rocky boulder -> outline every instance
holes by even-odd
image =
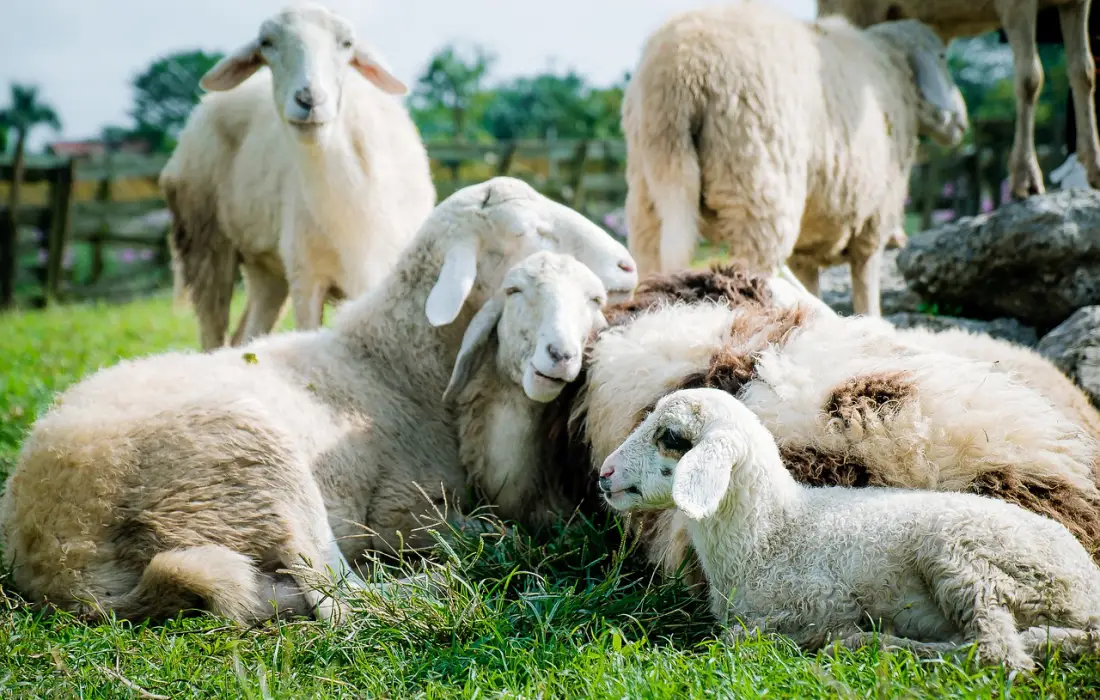
[[[1100,191],[1068,188],[1005,205],[991,213],[966,218],[911,236],[907,246],[898,254],[897,265],[909,288],[927,301],[959,311],[959,315],[983,320],[1008,316],[1046,332],[1081,307],[1100,304]]]
[[[1100,407],[1100,306],[1089,306],[1078,310],[1062,323],[1040,340],[1037,350],[1085,390],[1094,404]]]

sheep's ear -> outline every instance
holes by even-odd
[[[957,90],[943,70],[937,54],[925,47],[918,46],[909,49],[908,56],[918,90],[923,100],[944,111],[954,114],[958,113],[960,108],[960,100]]]
[[[430,293],[426,303],[425,312],[430,324],[437,327],[451,323],[459,314],[473,286],[476,277],[478,248],[475,241],[461,240],[453,245],[447,252],[437,280]]]
[[[733,463],[737,455],[736,443],[732,438],[723,436],[706,437],[682,456],[675,469],[673,477],[672,499],[676,506],[692,519],[698,520],[713,515],[727,492]]]
[[[448,402],[465,388],[476,371],[489,356],[490,340],[493,336],[504,309],[504,297],[498,294],[485,303],[473,318],[464,335],[449,383],[443,395],[443,401]]]
[[[403,82],[396,78],[380,58],[371,50],[361,45],[357,45],[350,64],[364,77],[381,90],[392,95],[402,96],[408,94],[408,88]]]
[[[255,39],[222,59],[203,75],[199,83],[204,90],[211,91],[225,91],[235,87],[254,74],[263,64],[259,49],[259,39]]]

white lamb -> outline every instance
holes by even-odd
[[[333,328],[266,336],[241,349],[225,348],[212,353],[176,352],[122,362],[74,384],[34,425],[0,501],[0,537],[14,586],[29,600],[73,610],[139,619],[171,616],[184,609],[203,607],[241,621],[271,616],[266,600],[273,573],[288,568],[318,616],[332,616],[336,606],[309,585],[329,567],[342,576],[369,551],[395,554],[433,542],[424,526],[464,488],[454,411],[442,399],[470,319],[496,291],[509,267],[540,249],[571,254],[592,269],[612,295],[629,295],[638,280],[629,252],[595,224],[513,178],[496,178],[455,192],[435,209],[384,284],[342,308]]]
[[[731,395],[711,388],[677,391],[661,399],[653,411],[603,463],[599,484],[609,505],[621,511],[676,507],[687,516],[690,535],[709,583],[712,611],[736,639],[756,631],[784,634],[809,651],[835,641],[858,647],[873,640],[872,625],[881,630],[884,643],[931,655],[976,642],[978,660],[1028,672],[1048,638],[1070,655],[1100,649],[1100,571],[1070,532],[1052,520],[1004,502],[975,495],[880,488],[806,487],[796,483],[784,466],[774,439],[754,413]]]
[[[496,508],[496,515],[536,528],[564,517],[577,506],[557,470],[551,466],[541,431],[546,404],[558,397],[566,384],[578,379],[586,342],[606,325],[601,309],[608,299],[602,281],[588,268],[570,256],[541,251],[527,258],[509,270],[498,292],[478,312],[468,326],[444,400],[456,402],[461,456],[469,479]]]
[[[326,297],[356,298],[382,281],[433,207],[436,197],[425,149],[405,107],[395,97],[408,91],[375,53],[356,38],[350,23],[321,6],[305,4],[281,11],[263,22],[256,38],[221,60],[200,80],[203,88],[218,92],[204,97],[192,114],[159,181],[173,219],[171,237],[178,295],[187,287],[199,319],[201,345],[205,351],[224,344],[237,265],[241,264],[248,294],[247,309],[231,341],[234,346],[271,331],[290,295],[298,329],[319,328]]]
[[[861,31],[838,16],[807,23],[755,0],[738,0],[724,5],[689,11],[675,16],[647,40],[638,67],[624,95],[622,122],[627,144],[629,246],[643,276],[659,271],[675,272],[689,266],[698,237],[730,245],[731,255],[762,271],[772,271],[786,261],[807,289],[818,295],[819,267],[848,262],[852,269],[854,310],[860,314],[879,315],[880,264],[886,241],[902,227],[906,193],[920,132],[948,145],[959,143],[967,127],[967,111],[944,58],[944,45],[930,28],[914,20],[886,23]]]

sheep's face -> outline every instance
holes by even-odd
[[[296,137],[305,142],[317,141],[337,116],[341,105],[345,80],[352,68],[386,93],[402,95],[408,91],[366,47],[356,41],[353,28],[345,19],[318,5],[305,5],[284,10],[263,22],[255,39],[223,59],[204,76],[200,84],[207,90],[227,90],[238,85],[263,65],[271,67],[274,104],[277,112]]]
[[[703,408],[695,398],[679,396],[677,392],[661,398],[655,408],[615,451],[606,458],[599,473],[599,487],[607,503],[613,508],[621,511],[674,508],[673,491],[674,474],[679,462],[700,440],[706,423]]]
[[[867,30],[874,35],[882,37],[891,44],[905,51],[917,90],[919,101],[917,118],[920,133],[927,135],[939,144],[950,147],[957,146],[962,140],[968,128],[968,112],[961,93],[950,72],[946,56],[946,46],[943,40],[931,27],[917,20],[909,19],[882,23]]]
[[[715,513],[726,496],[733,470],[750,454],[745,432],[736,428],[746,422],[760,423],[750,410],[732,396],[718,389],[703,388],[676,391],[660,399],[651,413],[604,462],[600,470],[599,487],[607,503],[613,508],[620,511],[678,508],[694,520],[702,519]]]
[[[593,272],[574,258],[564,255],[542,252],[529,257],[509,271],[502,285],[504,304],[498,327],[498,347],[497,366],[513,381],[522,386],[526,395],[533,401],[545,403],[554,400],[566,385],[576,379],[581,369],[583,352],[588,340],[607,325],[601,310],[608,298],[603,284]]]
[[[591,270],[602,283],[611,299],[629,298],[639,280],[634,261],[624,246],[582,215],[542,195],[522,181],[507,177],[497,177],[483,183],[465,188],[453,194],[437,206],[424,227],[447,227],[443,267],[427,301],[426,314],[432,326],[451,324],[466,303],[479,307],[494,293],[512,265],[539,251],[548,251],[572,256]]]

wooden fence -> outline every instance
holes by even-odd
[[[142,294],[170,283],[166,212],[155,181],[168,157],[115,154],[76,162],[46,157],[28,157],[25,169],[22,205],[17,209],[19,265],[15,286],[22,301],[38,307],[53,300],[123,299]],[[549,197],[573,207],[621,239],[626,227],[615,215],[625,201],[625,144],[617,140],[507,141],[489,144],[448,143],[427,145],[440,201],[459,188],[502,174],[522,178]],[[952,151],[925,144],[910,183],[909,229],[922,229],[957,216],[977,214],[1003,203],[1007,146],[1011,140],[1011,125],[984,123],[973,126],[975,146]],[[6,202],[11,170],[10,163],[0,161],[0,202]],[[1052,149],[1040,149],[1044,172],[1057,165],[1062,157]],[[0,208],[0,221],[8,218]]]

